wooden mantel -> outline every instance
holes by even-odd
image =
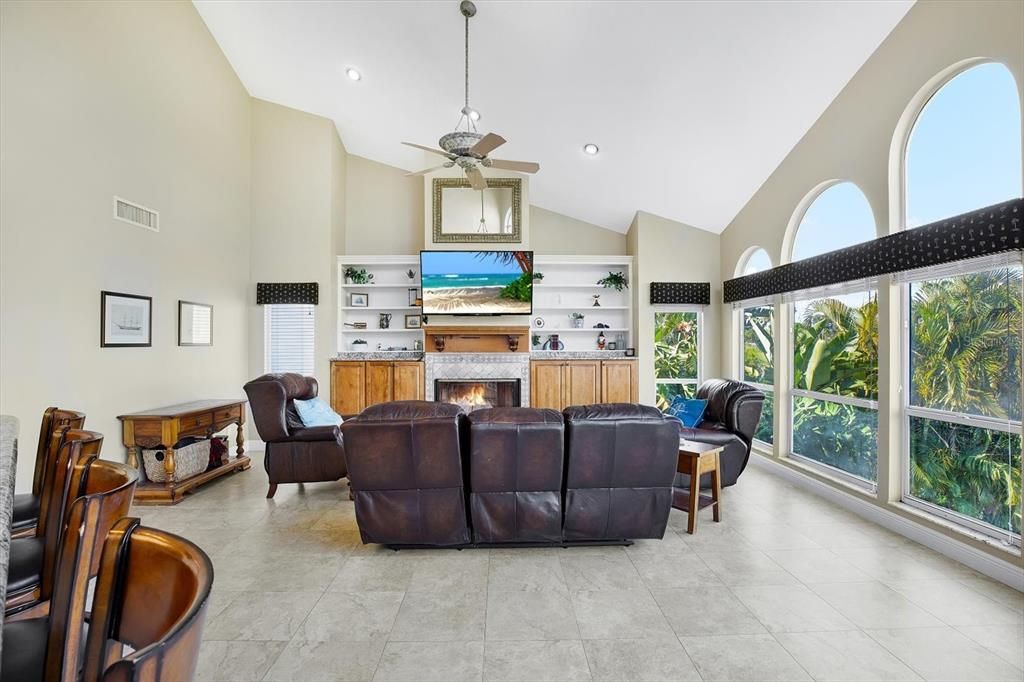
[[[529,353],[529,326],[466,325],[430,325],[425,327],[425,352],[440,352]]]

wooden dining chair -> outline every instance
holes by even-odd
[[[213,566],[205,552],[188,540],[167,532],[141,526],[139,519],[125,518],[118,522],[106,538],[92,606],[82,678],[85,682],[169,682],[194,679],[208,602],[213,582]],[[126,645],[132,653],[124,654]]]
[[[30,537],[35,534],[38,522],[42,491],[46,474],[55,462],[56,453],[51,446],[53,433],[62,429],[80,429],[84,428],[85,414],[80,412],[50,407],[43,412],[34,467],[34,473],[31,493],[15,494],[12,512],[12,539]]]
[[[40,505],[40,521],[35,535],[10,541],[10,545],[5,618],[44,603],[50,599],[58,556],[66,527],[71,503],[84,492],[83,486],[87,464],[97,458],[102,446],[103,436],[99,433],[82,430],[62,429],[53,433],[51,446],[57,453],[56,463],[46,472]]]
[[[117,522],[123,519],[131,502],[138,479],[137,471],[124,465],[99,459],[88,454],[78,457],[75,469],[80,469],[84,493],[70,504],[66,531],[63,535],[48,614],[32,618],[15,619],[5,624],[3,632],[3,647],[0,678],[25,681],[40,680],[77,680],[83,659],[87,600],[90,580],[98,572],[107,535]],[[75,441],[69,449],[82,451],[82,441]]]

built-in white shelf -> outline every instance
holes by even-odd
[[[396,329],[392,328],[386,329],[355,329],[346,327],[343,331],[348,334],[358,335],[363,334],[388,334],[403,333],[418,334],[422,333],[422,329],[418,328],[408,329],[402,328]]]
[[[401,288],[406,289],[419,288],[419,281],[417,281],[402,283],[383,283],[361,284],[340,284],[341,288],[346,289],[365,289],[369,290],[378,289],[386,289]]]
[[[595,333],[603,332],[607,333],[611,332],[618,333],[631,331],[627,328],[553,328],[545,326],[546,327],[531,327],[531,332],[546,333],[564,333],[571,332],[575,333],[590,332]]]
[[[392,306],[342,306],[339,310],[348,311],[366,311],[370,312],[375,311],[394,311],[398,310],[405,311],[419,311],[421,307],[415,306],[397,306]]]
[[[538,306],[534,305],[534,312],[541,311],[561,310],[570,311],[580,311],[584,309],[579,306],[568,306],[564,305],[550,306]],[[607,306],[603,305],[594,307],[592,304],[584,308],[594,311],[593,315],[600,311],[610,310],[615,311],[620,311],[629,310],[629,306]]]

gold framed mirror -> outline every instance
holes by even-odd
[[[434,244],[445,243],[522,243],[522,178],[487,178],[487,189],[474,191],[466,178],[434,178],[432,182],[432,200],[433,240]]]

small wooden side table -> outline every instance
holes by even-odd
[[[690,476],[690,489],[673,488],[673,507],[688,512],[687,534],[695,533],[698,510],[713,505],[713,520],[720,523],[721,517],[720,454],[724,447],[680,439],[677,467],[677,471]],[[700,493],[700,479],[705,472],[711,475],[712,486],[710,495]]]

